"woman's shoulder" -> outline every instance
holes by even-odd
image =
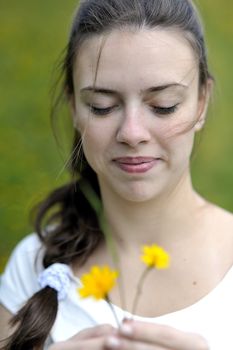
[[[216,249],[222,252],[221,254],[223,262],[225,262],[227,266],[233,266],[233,214],[230,212],[216,205],[210,204],[209,208],[208,219],[208,226],[210,233],[214,239],[215,244],[216,242]]]
[[[233,213],[215,204],[208,201],[202,197],[199,197],[201,205],[200,206],[201,210],[199,212],[199,229],[206,234],[206,237],[208,237],[208,242],[212,245],[213,249],[225,251],[229,259],[233,263]],[[225,255],[224,253],[220,255]]]
[[[210,206],[210,214],[214,223],[226,230],[232,232],[232,236],[233,234],[233,213],[216,205],[212,204]]]
[[[33,262],[37,256],[41,252],[43,251],[43,246],[37,234],[35,233],[31,233],[20,240],[16,245],[12,251],[10,255],[8,263],[6,267],[7,267],[12,264],[19,266],[25,265],[26,268],[26,266],[29,262]]]
[[[15,251],[33,252],[34,251],[40,249],[42,245],[40,240],[37,234],[35,233],[31,233],[20,240],[16,246],[14,250]]]
[[[9,260],[8,265],[10,264],[17,265],[19,268],[20,266],[24,269],[28,269],[30,265],[31,269],[34,265],[35,261],[36,261],[40,262],[43,251],[43,246],[37,234],[35,233],[31,233],[23,238],[15,247],[12,252]],[[39,263],[35,265],[39,266],[41,264]]]
[[[208,201],[208,200],[197,193],[197,197],[199,205],[201,217],[205,221],[213,223],[219,225],[223,225],[228,227],[231,228],[233,227],[233,213],[232,213],[228,210],[212,202]]]
[[[42,245],[37,235],[35,234],[30,234],[21,240],[14,249],[10,257],[3,274],[1,277],[0,292],[0,301],[10,312],[15,313],[29,297],[37,291],[39,287],[38,280],[38,274],[42,268],[42,256],[43,250],[41,249]]]

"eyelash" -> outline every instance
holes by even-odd
[[[114,107],[103,108],[99,108],[92,106],[94,105],[89,105],[89,107],[92,113],[99,116],[103,116],[108,114],[112,111]]]
[[[177,105],[174,105],[170,107],[157,107],[153,106],[152,109],[156,114],[164,115],[168,115],[176,112],[177,109],[179,104],[175,104]]]
[[[162,115],[168,115],[173,113],[177,110],[178,104],[175,105],[170,107],[158,107],[152,106],[152,111],[157,114]],[[104,116],[110,113],[115,107],[116,106],[105,108],[99,108],[95,107],[92,105],[88,105],[92,113],[98,116]]]

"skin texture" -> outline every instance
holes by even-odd
[[[199,99],[197,63],[191,47],[179,33],[164,30],[156,31],[144,30],[139,33],[129,32],[112,32],[104,41],[95,86],[116,91],[112,94],[102,94],[82,90],[88,87],[93,87],[95,79],[95,70],[99,49],[103,38],[93,38],[84,43],[74,71],[75,97],[74,123],[80,129],[83,136],[83,146],[86,157],[93,169],[97,172],[102,191],[115,192],[125,199],[135,202],[148,200],[158,195],[172,192],[176,185],[189,176],[189,160],[193,144],[195,131],[200,127],[206,100],[204,97]],[[120,170],[116,165],[115,158],[128,156],[144,156],[161,158],[158,164],[145,176],[130,176]],[[153,111],[153,106],[168,107],[178,104],[176,112],[169,115],[162,115]],[[113,107],[112,111],[104,116],[97,116],[90,112],[90,103],[99,108],[106,108]],[[148,90],[155,86],[161,86],[174,83],[178,85],[154,93]],[[182,133],[184,129],[196,121],[196,126],[186,133]]]
[[[48,350],[73,350],[77,349],[100,350],[114,349],[129,350],[209,350],[208,345],[204,339],[199,335],[188,333],[184,333],[167,326],[154,325],[147,323],[131,321],[124,322],[119,332],[108,325],[103,325],[84,330],[67,341],[54,344]]]
[[[80,350],[84,349],[95,350],[106,349],[105,343],[108,341],[108,337],[116,335],[116,331],[111,326],[107,325],[103,325],[95,327],[79,332],[77,335],[64,342],[59,342],[49,347],[49,350],[71,350],[80,349]]]
[[[166,326],[157,325],[153,325],[149,323],[137,322],[133,321],[125,322],[119,332],[120,337],[116,337],[108,338],[108,342],[112,342],[112,346],[110,343],[110,349],[112,348],[126,350],[133,349],[131,350],[142,349],[147,350],[162,349],[185,350],[201,349],[205,350],[209,348],[206,342],[202,337],[195,334],[181,332],[173,328]],[[113,338],[115,341],[114,343]]]

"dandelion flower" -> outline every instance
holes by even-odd
[[[82,287],[77,290],[82,298],[92,297],[98,300],[103,299],[108,300],[108,294],[115,285],[116,284],[116,280],[118,276],[118,271],[112,270],[107,266],[100,267],[96,266],[93,266],[90,271],[90,272],[85,274],[81,277]]]
[[[170,261],[170,257],[168,253],[161,247],[155,244],[154,244],[150,246],[144,245],[142,248],[143,251],[143,255],[141,255],[141,260],[145,263],[146,267],[143,271],[140,277],[136,288],[136,292],[135,297],[133,303],[132,312],[133,316],[136,312],[136,309],[138,304],[139,298],[142,292],[142,288],[145,280],[148,274],[151,270],[152,268],[161,269],[165,269],[169,267]]]
[[[170,259],[169,255],[164,249],[159,246],[155,244],[148,246],[147,245],[143,246],[143,255],[141,256],[141,260],[150,268],[164,269],[168,268],[170,263]]]

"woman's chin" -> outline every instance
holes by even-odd
[[[120,197],[125,200],[131,202],[140,203],[153,200],[161,194],[161,190],[153,185],[153,189],[151,186],[141,185],[141,187],[138,183],[137,186],[128,186],[124,188],[117,189],[117,192]]]
[[[156,198],[161,198],[162,193],[166,191],[167,186],[165,180],[164,182],[165,177],[158,179],[139,179],[135,180],[131,179],[127,181],[124,179],[117,179],[112,176],[111,178],[107,178],[99,177],[99,182],[101,190],[103,196],[107,195],[107,197],[111,198],[118,198],[120,200],[131,202],[140,203],[153,200],[156,200]]]

